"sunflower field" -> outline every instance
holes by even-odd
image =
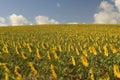
[[[67,25],[65,24],[57,25],[36,25],[28,26],[4,27],[0,27],[0,80],[120,80],[120,25],[108,25],[102,24],[104,25],[90,24],[78,24],[74,25],[70,24]]]

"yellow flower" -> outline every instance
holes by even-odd
[[[104,52],[105,56],[108,56],[108,51],[107,48]]]
[[[15,42],[12,43],[13,47],[17,47],[16,46]]]
[[[80,46],[80,42],[78,42],[78,46]]]
[[[90,46],[92,47],[89,47],[90,53],[94,53],[92,54],[97,55],[97,52],[94,46]]]
[[[76,63],[74,57],[75,56],[71,56],[72,60],[73,67],[74,65],[75,67]]]
[[[88,55],[87,50],[83,50],[83,54],[87,57]]]
[[[109,74],[106,72],[104,76],[105,76],[105,80],[110,80]]]
[[[83,51],[82,45],[81,47],[80,45],[80,50]]]
[[[50,66],[52,74],[54,78],[57,78],[57,75],[54,69],[54,67],[51,63],[51,68]]]
[[[15,66],[15,68],[14,70],[15,74],[18,74],[16,75],[20,74],[18,72],[19,66]]]
[[[71,48],[70,47],[70,43],[68,46],[68,51],[69,53]]]
[[[31,48],[30,44],[27,44],[28,49],[30,53],[32,52],[32,48]]]
[[[0,62],[0,66],[2,66],[4,64]]]
[[[96,48],[98,45],[98,43],[96,42],[93,44]]]
[[[49,51],[47,51],[47,56],[50,61],[51,59],[51,57]]]
[[[9,76],[8,73],[5,73],[5,80],[9,80]]]
[[[46,49],[44,42],[43,40],[42,42],[42,48],[45,49]]]
[[[86,48],[87,47],[87,43],[86,42],[83,46],[83,48]]]
[[[29,62],[29,65],[31,69],[34,73],[35,74],[37,74],[38,73],[34,66],[32,62]]]
[[[90,45],[89,50],[91,54],[92,52],[92,47]]]
[[[108,51],[107,46],[109,45],[105,44],[103,47],[104,51],[104,55],[107,56],[108,56]]]
[[[82,55],[81,58],[82,64],[86,67],[88,67],[89,64],[87,58],[86,57]]]
[[[111,44],[110,43],[110,47],[113,53],[117,53],[118,51],[118,49],[114,46]]]
[[[36,52],[38,59],[41,59],[41,56],[39,52],[39,49],[37,47]]]
[[[97,80],[103,80],[101,77]]]
[[[8,48],[8,46],[6,45],[4,45],[3,50],[5,53],[9,53]]]
[[[74,52],[74,47],[75,46],[71,45],[71,48]]]
[[[16,53],[19,54],[18,48],[16,46]]]
[[[91,68],[89,71],[90,76],[91,80],[95,80],[94,77],[93,69]]]
[[[76,47],[75,51],[76,49],[76,54],[79,55],[80,54],[78,49]]]
[[[27,59],[26,55],[25,57],[23,50],[21,53],[21,55],[23,59]]]
[[[53,54],[54,54],[54,58],[57,59],[58,59],[58,56],[55,50],[52,50]]]
[[[60,44],[58,47],[60,52],[62,52],[62,49]]]
[[[19,66],[15,66],[15,67],[14,71],[17,76],[16,79],[18,80],[22,80],[22,76],[18,71],[19,68],[20,70]]]
[[[97,52],[95,48],[93,48],[93,54],[96,55],[97,55]]]
[[[23,48],[22,47],[20,43],[19,41],[18,44],[19,48]]]
[[[6,72],[9,73],[10,73],[10,71],[6,65],[4,63],[3,66]]]
[[[117,76],[115,77],[120,78],[120,73],[119,68],[117,64],[114,64],[113,66],[114,76]]]
[[[27,44],[25,40],[23,44],[24,44],[25,47]]]

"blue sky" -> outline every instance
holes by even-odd
[[[43,16],[48,18],[49,19],[54,19],[54,20],[59,22],[60,23],[67,23],[71,22],[84,23],[93,23],[94,21],[94,16],[96,12],[97,14],[97,10],[99,14],[98,8],[103,1],[104,0],[1,0],[0,3],[0,17],[7,19],[8,19],[10,15],[14,14],[14,15],[18,16],[20,15],[26,19],[31,23],[35,23],[36,22],[35,19],[36,16]],[[109,4],[111,4],[110,2],[109,1],[111,0],[107,0],[105,1]],[[8,22],[8,20],[5,21]],[[10,23],[9,21],[8,25]],[[114,4],[112,3],[112,5]]]

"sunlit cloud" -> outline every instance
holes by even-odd
[[[66,24],[80,24],[77,22],[69,22]]]
[[[58,24],[59,22],[54,19],[50,19],[49,17],[45,16],[39,16],[41,15],[35,17],[35,19],[36,23],[39,24]]]
[[[116,23],[120,23],[120,0],[112,0],[112,3],[109,2],[108,1],[102,1],[101,4],[99,5],[99,11],[97,13],[94,14],[94,23],[110,23],[110,24],[116,24]],[[112,3],[113,3],[113,4]]]
[[[0,26],[7,26],[6,21],[6,19],[2,17],[0,17]]]
[[[27,25],[31,23],[22,15],[19,15],[13,14],[9,16],[9,20],[11,25],[13,26],[22,25]]]

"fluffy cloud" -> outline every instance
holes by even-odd
[[[115,4],[115,5],[120,13],[120,0],[114,0]]]
[[[0,23],[5,23],[5,18],[1,17],[0,18]]]
[[[0,26],[6,26],[8,25],[4,23],[0,23]]]
[[[50,17],[44,16],[36,16],[35,19],[37,24],[58,24],[59,22],[53,19],[48,18]]]
[[[94,23],[104,23],[113,24],[120,23],[120,0],[113,0],[113,2],[111,3],[107,1],[102,1],[99,7],[99,12],[94,14]],[[112,5],[112,3],[113,3],[113,4]]]
[[[9,17],[5,19],[6,18],[0,17],[0,26],[7,26],[7,25],[18,26],[18,25],[34,25],[28,21],[23,15],[16,15],[16,14],[9,15]],[[37,16],[35,17],[35,20],[37,24],[58,24],[59,22],[54,19],[50,19],[49,17],[46,16]],[[6,23],[6,19],[8,23]],[[9,24],[8,24],[9,23]]]
[[[24,25],[31,24],[29,22],[24,16],[20,15],[13,14],[9,16],[9,20],[11,25],[14,26],[20,25]]]
[[[67,24],[79,24],[76,22],[70,22]]]
[[[1,17],[0,18],[0,26],[6,26],[8,25],[4,22],[6,22],[5,18]]]

